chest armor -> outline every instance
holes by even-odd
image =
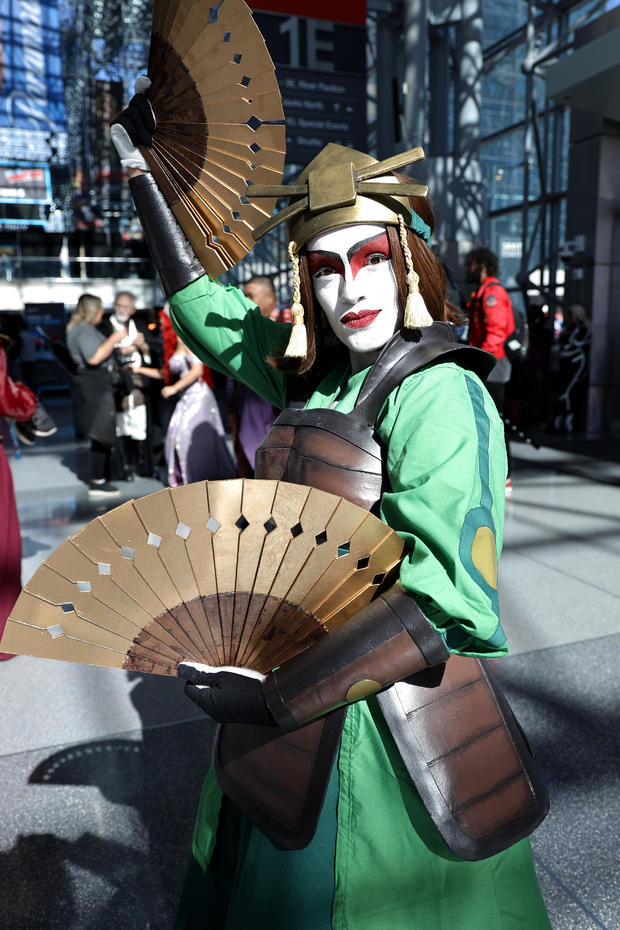
[[[411,373],[438,359],[447,360],[456,358],[468,367],[476,367],[476,363],[484,369],[488,363],[484,353],[456,343],[450,324],[438,322],[428,329],[398,332],[386,346],[366,377],[353,410],[346,414],[334,409],[286,409],[281,413],[256,453],[256,478],[281,480],[310,486],[339,495],[368,510],[375,510],[386,487],[386,480],[382,449],[374,430],[377,417],[387,397]]]
[[[427,728],[436,733],[445,732],[445,713],[451,721],[452,703],[467,688],[480,693],[483,707],[497,709],[499,699],[488,682],[486,669],[478,660],[452,657],[448,664],[418,674],[419,681],[398,682],[378,695],[379,705],[413,781],[443,837],[460,857],[475,859],[494,854],[532,829],[544,815],[544,800],[534,811],[528,789],[535,777],[529,769],[524,775],[519,758],[517,782],[512,748],[521,735],[514,731],[509,738],[499,726],[503,756],[491,775],[484,805],[495,804],[493,811],[477,812],[477,788],[451,762],[435,772],[418,743],[429,744]],[[341,496],[368,510],[375,510],[387,485],[381,445],[373,427],[386,398],[407,376],[433,361],[454,360],[486,377],[495,361],[485,352],[455,343],[450,324],[436,323],[425,331],[400,331],[388,343],[366,377],[353,410],[347,415],[333,409],[286,409],[280,414],[256,455],[256,477],[309,485]],[[286,849],[304,848],[314,835],[346,713],[343,707],[287,735],[273,727],[263,728],[238,724],[219,726],[214,747],[214,769],[221,788],[267,836]],[[455,745],[466,746],[477,739],[481,720],[488,717],[471,699],[469,715],[456,708],[461,720]],[[514,832],[515,813],[530,826],[523,833]],[[507,777],[515,783],[508,805],[504,797]],[[419,709],[430,719],[418,727]],[[487,766],[485,757],[473,765],[476,771]],[[473,804],[476,813],[469,824],[466,814]],[[521,757],[527,756],[526,746],[521,746]],[[438,774],[445,780],[438,790]],[[538,781],[538,794],[545,795]]]
[[[430,329],[398,332],[388,343],[366,377],[353,410],[348,415],[333,409],[284,409],[256,453],[256,478],[281,480],[306,485],[337,494],[369,510],[376,509],[386,482],[382,450],[374,431],[375,420],[386,398],[408,375],[438,358],[467,357],[488,365],[487,354],[456,343],[450,325],[437,322]],[[286,848],[303,848],[313,835],[347,709],[342,709],[286,735],[275,729],[232,724],[219,726],[214,748],[214,769],[222,789],[268,836]]]

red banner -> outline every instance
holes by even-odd
[[[272,12],[326,20],[342,23],[360,25],[366,25],[366,0],[351,0],[337,4],[330,0],[253,0],[249,0],[248,5],[256,11]]]

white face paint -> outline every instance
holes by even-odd
[[[382,348],[400,325],[400,313],[396,279],[390,255],[389,239],[384,225],[369,224],[365,225],[351,225],[334,229],[313,238],[307,244],[308,263],[316,297],[335,335],[353,353],[372,353]]]

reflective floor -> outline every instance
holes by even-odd
[[[202,779],[209,763],[211,724],[185,698],[177,680],[21,657],[0,664],[3,710],[0,719],[0,778],[4,798],[0,845],[1,929],[10,930],[92,930],[112,926],[127,930],[171,927],[190,844],[193,817]],[[620,870],[618,866],[618,648],[620,640],[620,465],[565,449],[536,449],[520,444],[514,446],[514,492],[507,511],[505,547],[500,570],[502,617],[512,648],[510,656],[493,664],[534,748],[551,796],[551,813],[532,838],[538,871],[554,930],[620,928]],[[27,580],[47,554],[91,518],[123,501],[162,488],[154,479],[120,484],[124,496],[103,503],[88,501],[84,483],[87,447],[76,445],[65,405],[52,411],[63,425],[55,436],[38,442],[12,462],[24,545],[23,578]]]

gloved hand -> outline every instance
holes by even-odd
[[[263,675],[250,669],[231,667],[213,667],[196,663],[184,662],[179,664],[178,670],[179,676],[186,679],[185,694],[206,713],[219,723],[243,723],[264,726],[276,726],[267,706],[262,688]]]
[[[135,87],[135,95],[130,102],[127,108],[120,113],[110,124],[110,133],[112,141],[119,155],[122,165],[126,168],[137,168],[149,173],[150,169],[137,146],[142,145],[148,147],[152,145],[154,131],[156,127],[156,118],[150,103],[144,95],[144,91],[150,86],[151,82],[146,76],[140,76],[137,81]]]

